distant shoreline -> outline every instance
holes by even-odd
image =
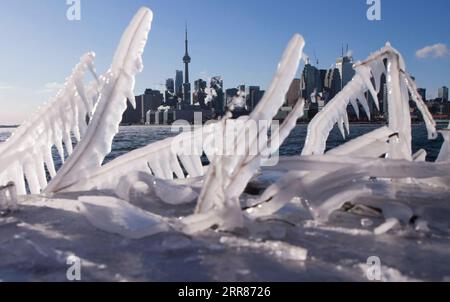
[[[151,125],[145,124],[121,124],[120,127],[126,127],[130,126],[139,127],[169,127],[173,125],[165,125],[159,124],[161,125],[149,124]],[[368,122],[360,121],[358,122],[350,122],[350,125],[384,125],[388,123],[384,122]],[[17,128],[21,125],[0,125],[0,129],[12,129]],[[437,124],[438,123],[450,123],[450,120],[435,120]],[[310,123],[308,122],[300,122],[296,124],[299,125],[307,125]],[[412,122],[413,125],[417,125],[425,123],[422,121],[420,122]]]
[[[165,125],[163,124],[158,124],[160,125],[152,124],[121,124],[120,127],[169,127],[173,125],[169,124]],[[360,121],[358,122],[351,122],[348,124],[353,125],[387,125],[387,123],[383,121],[384,122],[368,122]],[[436,123],[445,123],[449,124],[450,120],[436,120]],[[423,121],[417,122],[412,121],[412,125],[417,125],[424,124],[424,122]],[[308,122],[298,122],[297,125],[307,125],[310,123]],[[191,126],[193,126],[192,123]]]

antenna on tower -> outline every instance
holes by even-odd
[[[318,67],[319,63],[319,61],[316,55],[316,51],[314,49],[314,52],[313,52],[316,63],[316,67]]]

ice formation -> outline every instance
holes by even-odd
[[[128,100],[134,102],[133,92],[135,77],[143,68],[142,55],[152,23],[152,11],[143,7],[136,15],[122,37],[110,69],[98,78],[93,67],[94,53],[85,54],[54,100],[39,111],[35,117],[20,127],[10,139],[0,145],[0,185],[9,184],[9,189],[0,189],[1,206],[15,200],[15,186],[20,195],[26,194],[27,184],[31,194],[40,194],[51,200],[53,194],[83,192],[77,201],[82,212],[92,224],[100,229],[130,238],[141,238],[161,232],[176,231],[193,234],[215,227],[225,230],[247,227],[248,223],[274,214],[295,200],[299,200],[315,221],[324,223],[347,202],[375,205],[384,215],[386,222],[375,228],[375,234],[382,234],[396,226],[409,223],[414,215],[413,210],[398,201],[416,194],[428,196],[448,196],[450,188],[450,128],[441,132],[445,140],[436,163],[425,162],[426,152],[422,150],[413,155],[411,144],[411,119],[409,107],[409,92],[422,114],[431,140],[437,137],[436,124],[416,89],[415,83],[408,74],[401,54],[388,44],[366,60],[355,64],[356,76],[310,123],[304,149],[300,157],[282,158],[275,167],[261,167],[261,163],[276,152],[295,126],[297,119],[302,116],[304,103],[301,99],[276,132],[269,134],[269,125],[281,107],[302,58],[305,43],[302,36],[296,35],[291,39],[279,65],[273,81],[262,100],[250,115],[239,119],[242,128],[237,138],[238,145],[220,154],[216,142],[217,135],[226,140],[228,126],[234,121],[229,113],[219,121],[149,145],[121,156],[106,164],[102,162],[109,152]],[[371,94],[375,106],[380,107],[377,97],[383,73],[387,78],[389,120],[387,125],[326,152],[326,142],[330,132],[336,124],[344,137],[350,130],[346,107],[350,104],[359,116],[360,104],[370,119],[370,105],[366,95]],[[167,217],[146,211],[131,203],[133,193],[139,190],[138,185],[143,185],[165,204],[174,207],[197,203],[191,214],[184,217]],[[224,237],[223,244],[261,249],[300,259],[306,258],[306,250],[294,250],[278,242],[257,243]],[[256,198],[244,199],[243,193],[256,174],[279,171],[282,175]],[[64,164],[57,172],[52,156],[53,145],[57,150]],[[82,81],[88,69],[96,79],[86,87]],[[247,133],[250,124],[264,121],[266,125],[253,132]],[[250,153],[250,146],[257,144],[261,147],[256,154]],[[244,144],[244,154],[233,152]],[[78,143],[73,149],[72,134]]]
[[[10,182],[5,186],[0,186],[0,213],[10,211],[16,210],[18,206],[17,197],[17,191],[15,187],[14,183]]]
[[[47,185],[46,170],[52,178],[56,176],[55,164],[52,154],[52,147],[56,147],[62,163],[65,159],[64,144],[67,155],[72,154],[72,134],[78,142],[84,136],[87,130],[87,122],[91,117],[99,93],[100,85],[95,72],[93,62],[96,55],[92,52],[86,54],[80,59],[80,63],[75,67],[71,75],[67,78],[64,86],[52,101],[45,105],[29,120],[19,127],[7,141],[0,144],[0,185],[5,185],[12,180],[15,184],[19,194],[26,194],[25,177],[31,194],[39,194]],[[97,79],[86,88],[83,82],[87,70]]]
[[[77,181],[81,175],[87,174],[92,169],[100,167],[105,157],[110,153],[113,139],[118,132],[123,113],[126,109],[127,98],[135,106],[134,87],[136,74],[143,70],[142,56],[150,29],[153,15],[150,10],[143,8],[135,16],[123,35],[115,55],[110,69],[100,79],[102,86],[95,112],[84,137],[73,153],[46,189],[47,193],[59,191]]]

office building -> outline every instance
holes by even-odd
[[[441,99],[442,102],[448,102],[449,98],[449,91],[448,87],[444,86],[438,89],[438,98]]]

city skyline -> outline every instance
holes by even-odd
[[[329,69],[340,55],[342,46],[348,43],[356,60],[362,59],[389,41],[404,55],[408,70],[417,80],[417,86],[427,88],[428,98],[437,98],[439,87],[448,86],[450,77],[449,40],[445,17],[450,7],[449,1],[439,0],[430,5],[425,1],[415,1],[413,5],[408,1],[383,1],[382,21],[371,22],[366,19],[367,1],[351,0],[337,2],[331,1],[284,1],[280,3],[273,1],[231,1],[219,4],[208,1],[137,1],[117,2],[98,0],[82,1],[82,19],[75,22],[66,20],[66,1],[52,0],[36,3],[19,0],[0,4],[1,39],[9,42],[3,44],[0,50],[0,107],[0,124],[20,123],[52,96],[84,52],[93,50],[97,53],[96,64],[98,72],[102,73],[106,70],[116,44],[128,19],[139,6],[148,5],[156,12],[153,27],[144,57],[145,70],[137,79],[135,94],[139,95],[147,88],[160,89],[166,79],[173,77],[174,70],[181,69],[180,50],[183,46],[184,26],[187,19],[190,30],[190,52],[195,54],[195,62],[190,65],[191,82],[199,78],[207,80],[216,75],[222,75],[226,88],[236,87],[241,84],[254,85],[266,88],[272,76],[283,47],[293,33],[301,32],[307,40],[306,53],[315,61],[317,56],[320,69]],[[298,78],[303,70],[303,66],[299,69]],[[416,33],[413,40],[410,33]],[[70,43],[59,43],[65,40]]]

